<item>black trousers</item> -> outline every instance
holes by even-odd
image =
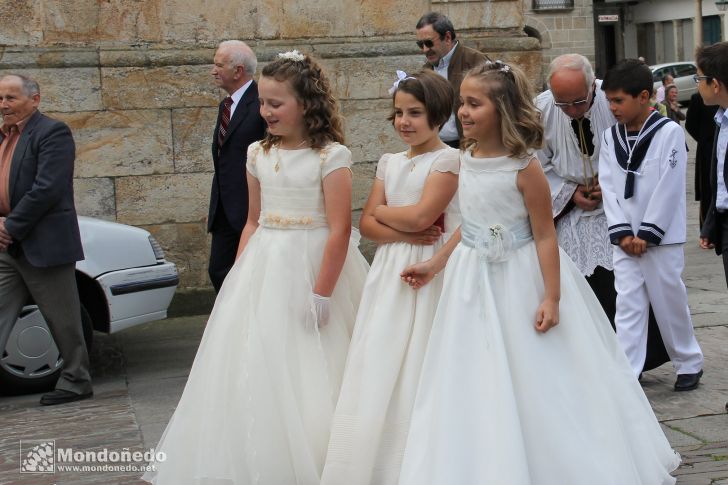
[[[216,293],[219,292],[224,280],[234,263],[240,239],[241,233],[230,225],[221,204],[219,204],[213,223],[211,232],[212,236],[210,257],[208,268],[208,273]]]
[[[598,266],[591,276],[586,277],[587,281],[591,287],[615,330],[616,300],[617,294],[614,283],[614,272]],[[649,313],[648,328],[647,351],[643,372],[656,368],[670,360],[664,345],[652,308],[650,307]],[[726,264],[725,253],[724,254],[724,264]]]
[[[722,254],[721,252],[724,268],[724,274],[726,279],[726,283],[728,287],[728,223],[725,212],[721,214],[716,214],[716,223],[721,225],[720,230],[722,234]]]

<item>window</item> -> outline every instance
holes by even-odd
[[[551,10],[574,9],[574,0],[532,0],[532,10],[536,11],[539,10]]]
[[[680,64],[675,67],[676,71],[676,77],[680,77],[691,76],[697,73],[697,69],[694,65],[690,64]]]

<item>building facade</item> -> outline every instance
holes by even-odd
[[[153,233],[179,268],[182,288],[208,287],[206,268],[210,242],[205,230],[212,171],[210,145],[218,104],[224,94],[214,87],[210,72],[215,47],[221,39],[245,39],[258,55],[261,67],[278,53],[295,48],[318,56],[326,67],[344,111],[347,142],[355,159],[354,220],[366,199],[380,154],[404,149],[386,119],[392,103],[387,93],[398,69],[412,72],[422,66],[424,58],[414,43],[415,23],[425,11],[440,10],[452,19],[464,44],[524,67],[533,80],[540,76],[541,58],[538,41],[525,35],[522,0],[414,0],[409,2],[344,0],[243,0],[236,2],[217,0],[65,0],[0,0],[3,16],[0,32],[0,73],[22,73],[38,79],[42,92],[41,110],[70,124],[77,143],[75,191],[78,213],[142,227]]]
[[[725,2],[712,0],[640,0],[636,1],[599,0],[595,2],[595,17],[603,16],[608,22],[597,23],[597,51],[602,53],[605,64],[612,64],[615,59],[643,57],[650,65],[671,62],[693,60],[695,49],[698,43],[709,44],[726,40],[728,29],[728,13],[718,8],[728,6]]]
[[[568,53],[578,53],[584,55],[591,61],[595,62],[594,22],[592,0],[522,0],[525,20],[524,29],[527,35],[537,38],[541,42],[542,60],[542,77],[541,81],[545,80],[550,62],[560,55]]]

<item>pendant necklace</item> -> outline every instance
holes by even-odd
[[[274,166],[274,170],[277,174],[278,173],[280,169],[281,158],[280,151],[281,150],[280,145],[276,148],[276,162]],[[289,150],[293,150],[297,149],[305,144],[308,141],[305,139],[298,144]]]

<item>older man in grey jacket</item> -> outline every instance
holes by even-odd
[[[73,177],[75,146],[70,130],[64,123],[47,117],[38,111],[40,92],[38,84],[32,79],[18,75],[6,75],[0,79],[0,110],[3,120],[0,130],[0,344],[3,348],[23,306],[31,297],[46,320],[63,360],[63,369],[55,390],[41,397],[41,405],[53,405],[92,397],[92,387],[88,368],[89,362],[81,325],[80,303],[75,278],[75,263],[84,258],[73,197]]]

